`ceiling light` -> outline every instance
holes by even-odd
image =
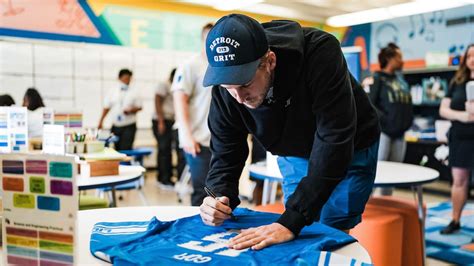
[[[474,0],[451,0],[447,1],[443,0],[419,0],[411,2],[405,3],[382,8],[371,9],[364,11],[350,13],[331,17],[327,19],[326,23],[331,26],[336,27],[340,27],[349,26],[373,22],[391,19],[393,18],[413,15],[441,10],[458,7],[474,3]]]
[[[185,2],[187,3],[201,5],[210,6],[218,10],[224,11],[228,11],[241,9],[247,7],[260,3],[261,3],[265,0],[184,0],[181,2]]]

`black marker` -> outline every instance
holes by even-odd
[[[204,186],[204,189],[208,196],[209,196],[217,200],[218,200],[216,195],[213,193],[211,189],[210,189],[206,186]],[[233,221],[237,220],[235,216],[234,216],[232,212],[230,213],[231,219],[231,220],[235,220]]]

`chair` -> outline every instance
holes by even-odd
[[[119,152],[127,155],[133,158],[133,160],[120,163],[123,165],[139,165],[143,166],[143,161],[144,157],[149,155],[153,152],[152,148],[142,147],[144,148],[139,148],[131,150],[120,150]],[[134,182],[128,183],[114,187],[116,191],[122,191],[137,190],[140,199],[143,205],[147,206],[148,202],[142,188],[144,185],[144,174],[140,179]],[[111,191],[111,188],[106,188],[99,190],[99,195],[101,195],[105,192]],[[121,200],[123,199],[123,195],[119,195],[118,199]]]
[[[193,191],[193,189],[191,185],[191,174],[189,165],[186,164],[183,170],[179,179],[176,183],[174,188],[177,194],[179,204],[180,203],[182,203],[183,199],[186,195],[190,195]]]
[[[80,195],[79,198],[79,210],[87,210],[104,208],[108,208],[109,206],[109,201],[105,199],[89,195]]]

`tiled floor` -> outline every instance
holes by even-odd
[[[190,203],[189,196],[183,199],[183,203],[179,203],[177,195],[174,191],[167,191],[159,188],[155,180],[156,172],[150,171],[146,173],[145,183],[143,190],[149,205],[189,205]],[[119,192],[118,195],[120,195],[124,198],[118,202],[118,207],[135,206],[141,206],[142,202],[139,197],[137,191],[129,191],[125,192]],[[424,202],[427,204],[441,202],[449,200],[449,198],[444,196],[435,195],[424,193]],[[405,190],[395,190],[394,196],[413,199],[413,193],[409,190],[403,189]],[[441,261],[430,259],[428,257],[427,265],[450,265]],[[246,201],[243,201],[241,207],[252,207],[254,205]],[[449,189],[446,184],[441,184],[441,186],[445,186],[445,189]]]

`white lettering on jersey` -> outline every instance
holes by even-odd
[[[243,252],[247,251],[248,249],[239,250],[231,249],[227,249],[228,240],[223,237],[229,236],[236,233],[236,231],[232,230],[227,232],[214,234],[207,236],[201,239],[204,241],[215,242],[210,244],[203,246],[201,241],[191,241],[182,244],[178,244],[178,246],[185,248],[202,252],[212,252],[221,249],[225,248],[226,249],[215,254],[219,255],[233,257],[237,257]]]
[[[213,259],[210,257],[203,256],[199,254],[194,254],[182,253],[184,254],[174,255],[173,257],[174,259],[188,261],[186,262],[203,263],[209,262]]]

